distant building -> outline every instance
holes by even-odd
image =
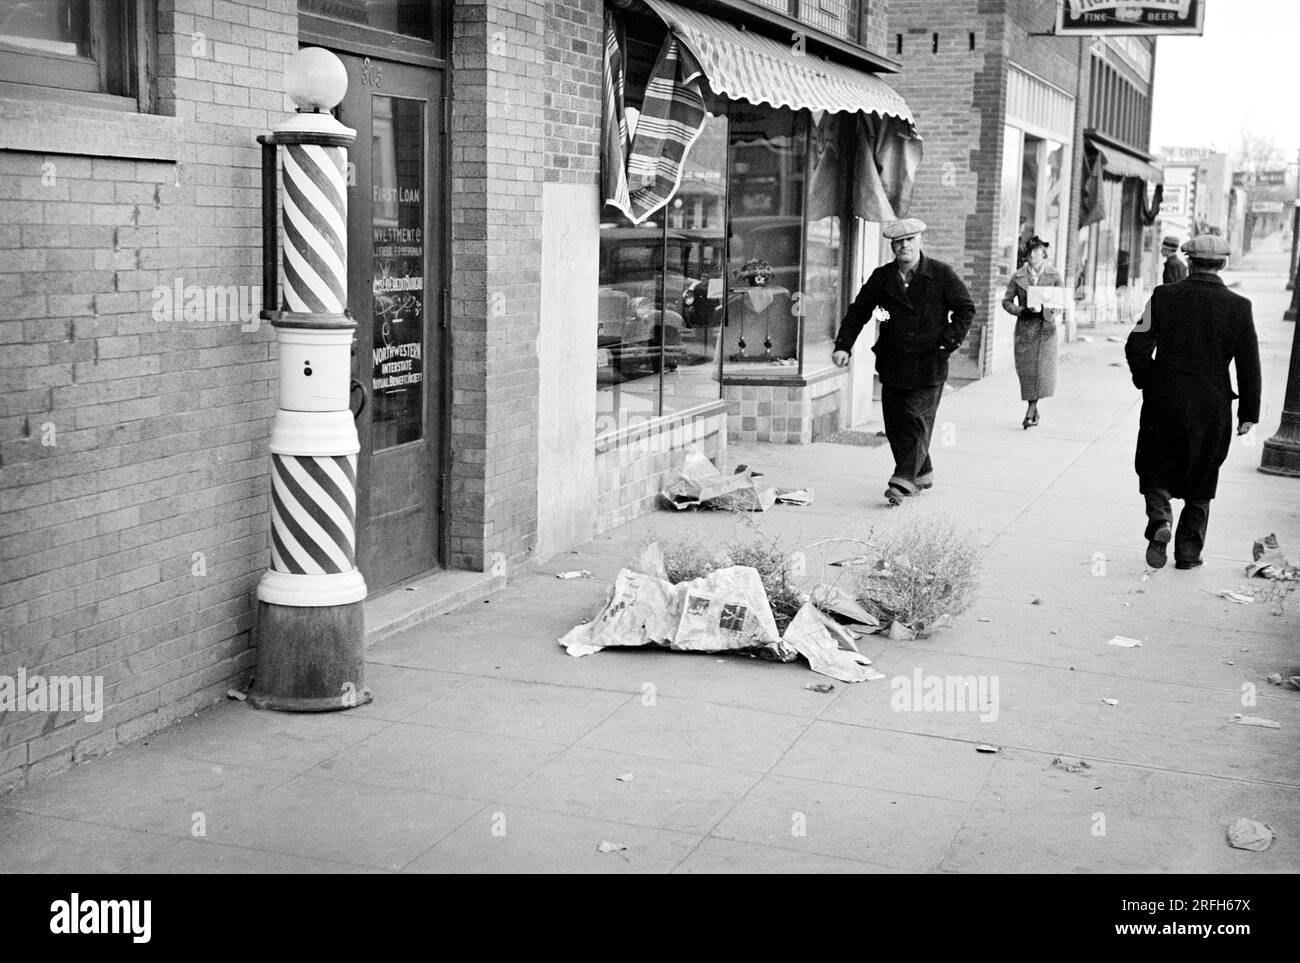
[[[1148,290],[1154,269],[1150,201],[1161,175],[1148,152],[1154,37],[1052,37],[1056,5],[1026,3],[987,4],[976,0],[890,0],[888,53],[900,60],[902,70],[889,81],[906,98],[926,141],[910,213],[928,222],[927,250],[958,268],[978,304],[976,325],[952,367],[954,377],[975,377],[1012,368],[1015,319],[999,306],[1009,278],[1023,258],[1025,240],[1035,234],[1049,241],[1051,261],[1075,286],[1072,311],[1067,314],[1066,337],[1079,324],[1107,323],[1119,315],[1120,292],[1127,311],[1129,286]]]

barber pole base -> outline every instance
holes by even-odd
[[[319,712],[346,709],[372,702],[372,694],[364,683],[364,615],[362,602],[326,607],[288,607],[259,600],[258,621],[258,660],[254,683],[245,700],[254,708],[296,712]]]

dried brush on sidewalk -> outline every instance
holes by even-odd
[[[954,617],[969,607],[974,600],[982,554],[980,545],[949,518],[938,516],[908,519],[897,528],[875,535],[877,563],[855,567],[856,594],[863,605],[883,622],[898,621],[922,637],[943,619]]]

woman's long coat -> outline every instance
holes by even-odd
[[[1029,267],[1027,263],[1015,272],[1010,281],[1002,303],[1004,309],[1017,317],[1014,338],[1014,355],[1016,371],[1020,381],[1022,400],[1029,401],[1050,397],[1055,393],[1057,362],[1057,310],[1049,308],[1034,312],[1028,311],[1028,289],[1031,285]],[[1045,265],[1036,282],[1037,286],[1063,287],[1063,278],[1050,263]]]

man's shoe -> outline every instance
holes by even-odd
[[[884,496],[891,507],[897,507],[909,494],[907,491],[895,485],[890,484],[884,492]]]
[[[1163,568],[1167,560],[1167,546],[1171,538],[1171,526],[1167,523],[1162,523],[1153,533],[1149,541],[1145,556],[1145,560],[1148,567],[1155,569]]]
[[[1175,568],[1181,570],[1187,570],[1202,566],[1204,564],[1202,559],[1195,559],[1197,560],[1185,561],[1175,561]]]

